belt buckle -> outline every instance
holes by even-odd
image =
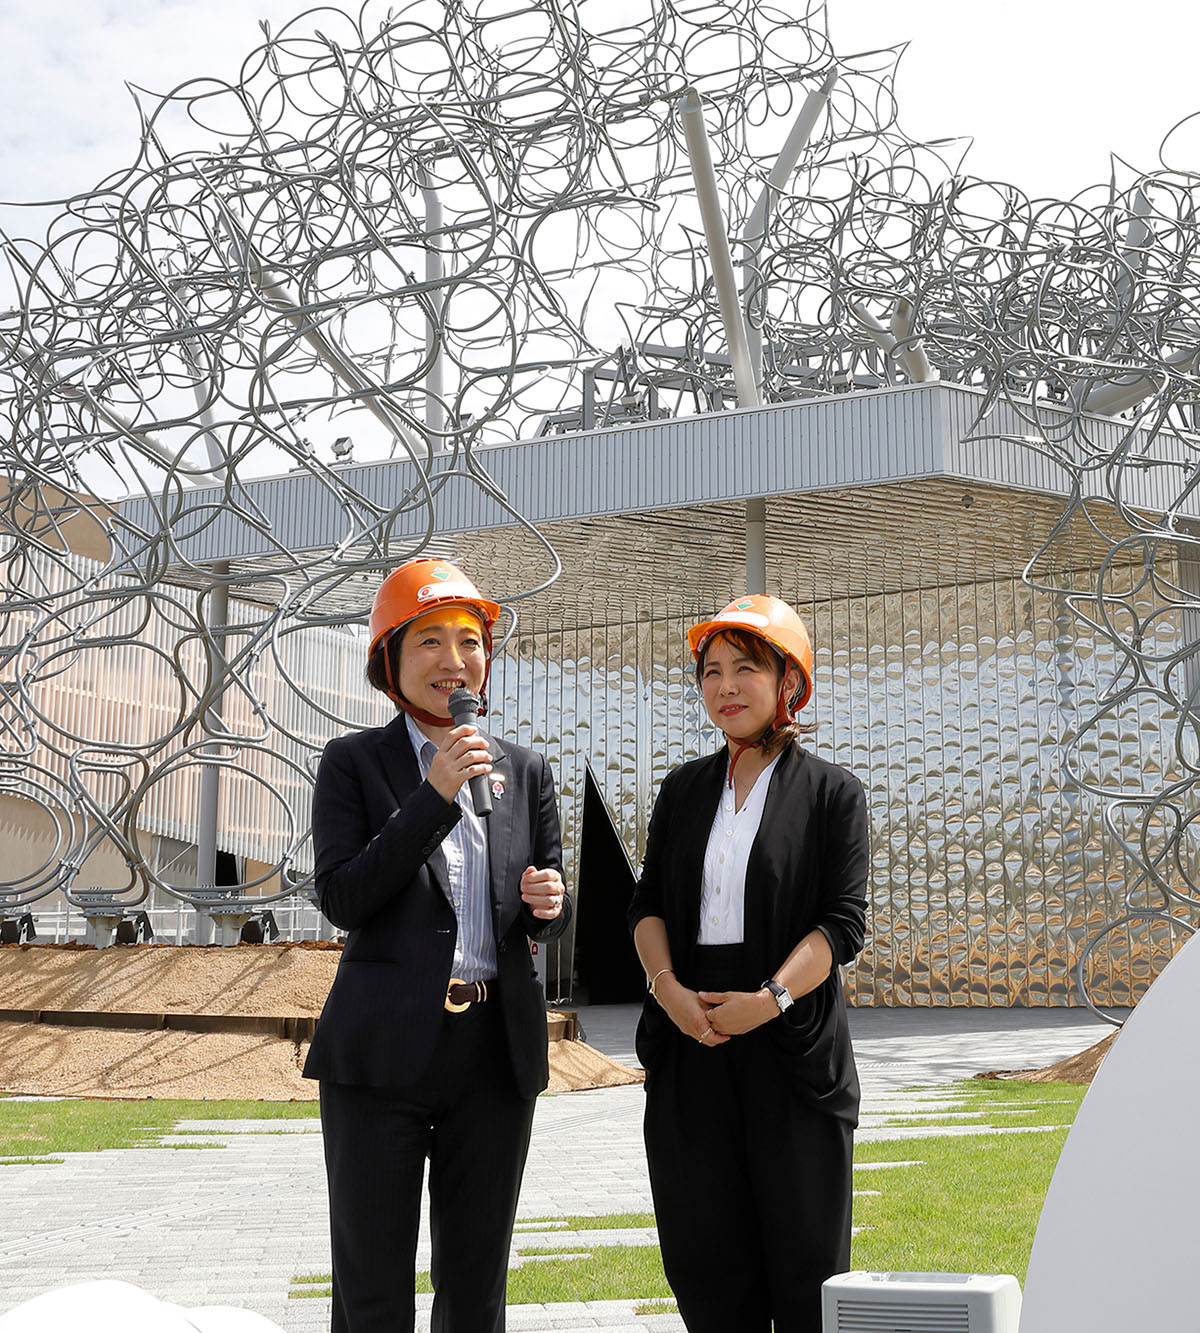
[[[444,1006],[445,1011],[452,1014],[461,1013],[468,1009],[473,1001],[469,1000],[460,1003],[454,1003],[450,998],[450,992],[453,987],[467,984],[460,978],[452,977],[448,983]]]

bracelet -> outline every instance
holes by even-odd
[[[648,989],[651,996],[657,1000],[655,989],[656,983],[661,976],[667,973],[673,974],[673,968],[669,967],[665,967],[654,974],[649,983]]]

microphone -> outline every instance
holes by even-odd
[[[477,696],[465,687],[459,687],[452,692],[448,701],[448,709],[455,726],[478,725],[480,702]],[[468,779],[475,813],[481,817],[490,815],[493,809],[487,775],[479,775]]]

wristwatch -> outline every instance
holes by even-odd
[[[794,1002],[788,990],[780,982],[770,977],[761,984],[761,988],[767,989],[774,997],[779,1009],[780,1013],[784,1013],[791,1007]]]

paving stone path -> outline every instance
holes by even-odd
[[[0,1166],[0,1313],[58,1284],[119,1276],[181,1306],[229,1304],[256,1310],[292,1333],[325,1333],[330,1318],[328,1298],[290,1299],[296,1276],[330,1271],[320,1123],[309,1121],[185,1122],[167,1141],[177,1146],[220,1145],[221,1151],[120,1150],[67,1155],[60,1164]],[[1106,1035],[1109,1027],[1082,1010],[943,1010],[854,1010],[851,1023],[865,1098],[859,1141],[996,1132],[976,1116],[966,1116],[946,1085],[981,1070],[1036,1067],[1078,1052]],[[642,1089],[632,1086],[540,1098],[518,1219],[652,1211],[641,1139]],[[677,1314],[635,1315],[632,1301],[509,1307],[508,1327],[514,1333],[596,1328],[614,1332],[683,1329]],[[596,1244],[654,1244],[655,1229],[577,1232],[522,1221],[513,1248],[587,1250]],[[581,1017],[591,1045],[630,1064],[635,1009],[623,1006],[584,1010]],[[858,1189],[886,1189],[886,1169],[860,1170]],[[422,1298],[417,1329],[428,1330],[428,1298]],[[897,1115],[921,1121],[918,1128],[889,1126]],[[429,1254],[426,1226],[418,1258],[423,1265]]]

